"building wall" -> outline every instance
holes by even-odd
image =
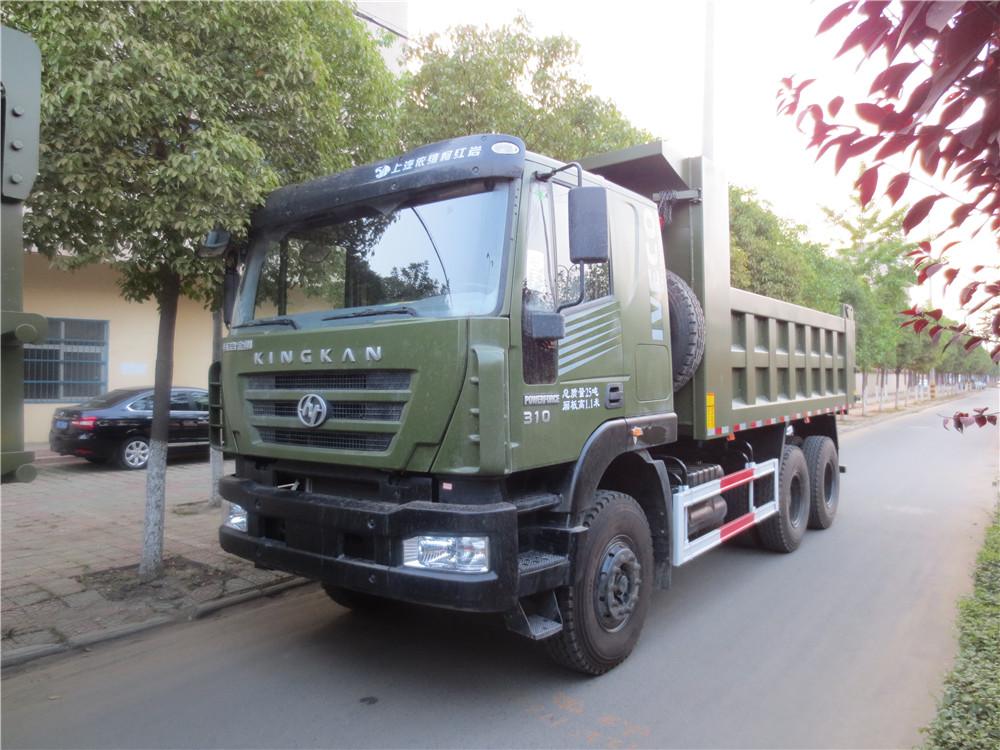
[[[25,256],[24,281],[24,310],[50,317],[108,321],[107,390],[122,387],[153,385],[159,312],[155,302],[129,303],[122,298],[116,282],[117,274],[107,265],[95,264],[70,272],[52,268],[46,257],[29,252]],[[211,361],[211,314],[198,302],[182,298],[179,305],[175,341],[173,380],[175,385],[207,387],[207,371]],[[24,409],[25,443],[47,442],[49,426],[54,409],[67,402],[26,402]]]

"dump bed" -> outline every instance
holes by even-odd
[[[840,317],[730,287],[730,261],[728,187],[720,170],[705,157],[680,158],[661,141],[582,160],[583,168],[660,203],[664,219],[663,236],[667,267],[689,282],[704,309],[706,324],[705,355],[693,380],[674,395],[680,433],[696,439],[706,439],[782,422],[847,411],[853,400],[855,331],[852,309],[845,304]]]

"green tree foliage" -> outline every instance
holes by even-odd
[[[408,50],[406,60],[417,71],[403,75],[402,135],[407,147],[477,132],[505,132],[522,137],[530,149],[564,160],[573,160],[591,154],[627,147],[652,140],[649,134],[632,126],[611,102],[591,93],[590,87],[576,78],[579,44],[564,36],[534,37],[525,16],[518,16],[512,23],[499,28],[464,26],[452,28],[444,38],[434,33],[418,40]]]
[[[193,256],[198,238],[218,223],[244,235],[250,210],[275,186],[335,171],[384,153],[394,141],[395,81],[385,67],[376,44],[348,5],[338,2],[293,3],[185,2],[34,3],[8,2],[2,8],[2,22],[31,35],[40,46],[43,62],[42,134],[40,173],[25,221],[26,236],[37,248],[71,266],[98,261],[115,266],[125,298],[138,301],[155,299],[160,309],[152,451],[148,477],[142,576],[151,577],[161,571],[165,448],[175,318],[179,294],[208,299],[218,287],[218,269]]]
[[[66,253],[71,263],[113,262],[122,275],[122,294],[135,301],[155,297],[164,272],[178,275],[184,294],[198,296],[214,290],[212,267],[197,261],[191,251],[197,239],[218,222],[237,231],[245,226],[250,209],[277,185],[332,172],[384,153],[392,138],[394,82],[369,35],[348,6],[340,3],[4,3],[3,22],[32,35],[42,51],[43,79],[41,170],[25,225],[29,240],[47,254]]]
[[[900,311],[909,305],[908,297],[915,281],[906,255],[917,246],[906,241],[902,227],[905,209],[885,215],[870,205],[863,209],[858,201],[847,213],[826,210],[827,218],[842,240],[836,247],[827,248],[804,238],[804,228],[781,218],[751,190],[734,186],[730,188],[731,280],[733,286],[838,315],[844,302],[854,308],[856,327],[856,365],[861,370],[911,370],[924,373],[937,366],[942,372],[980,374],[996,371],[982,348],[967,357],[959,346],[946,351],[938,343],[899,327]]]
[[[914,363],[899,360],[900,344],[907,332],[898,326],[898,312],[907,306],[907,290],[913,284],[912,273],[903,256],[916,246],[905,242],[902,229],[902,211],[885,216],[872,207],[863,208],[857,202],[849,213],[836,213],[826,208],[826,213],[831,223],[846,239],[846,243],[835,250],[836,256],[846,267],[850,280],[842,291],[843,301],[856,305],[857,345],[856,361],[859,368],[866,370],[873,368],[887,369],[910,368]]]
[[[792,225],[777,215],[766,202],[761,201],[754,191],[734,186],[729,188],[730,208],[731,272],[733,285],[760,294],[799,304],[806,302],[810,278],[816,270],[808,261],[816,254],[801,238],[801,228]]]

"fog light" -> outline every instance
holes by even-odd
[[[404,540],[403,545],[404,566],[415,568],[442,570],[465,573],[480,573],[489,571],[489,537],[449,536],[428,535],[415,537]]]
[[[236,504],[228,503],[224,518],[224,525],[234,529],[245,533],[247,530],[247,512],[243,507]]]

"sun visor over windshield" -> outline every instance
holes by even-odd
[[[308,220],[337,208],[396,193],[402,194],[436,186],[488,178],[516,178],[523,172],[525,153],[524,143],[519,138],[497,134],[460,137],[421,147],[398,157],[370,164],[308,182],[280,188],[269,195],[264,206],[254,212],[253,223],[254,228],[273,227]]]

